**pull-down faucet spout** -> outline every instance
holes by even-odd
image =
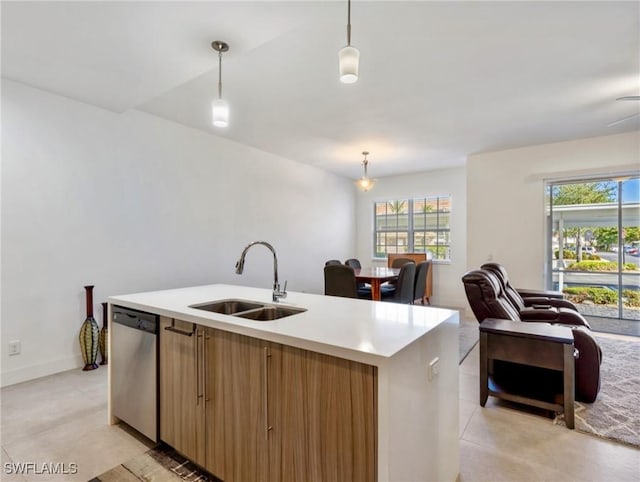
[[[251,247],[257,244],[263,245],[269,249],[272,252],[274,260],[273,266],[274,274],[272,301],[277,302],[281,298],[286,298],[287,294],[286,291],[286,280],[285,283],[284,288],[281,292],[278,277],[278,265],[276,252],[272,245],[264,241],[254,241],[246,246],[243,250],[240,257],[237,262],[235,267],[235,271],[238,275],[243,273],[246,254]]]

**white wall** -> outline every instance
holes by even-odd
[[[451,234],[451,263],[433,263],[433,297],[430,302],[434,305],[458,308],[467,308],[461,279],[467,265],[466,258],[466,222],[467,213],[465,169],[460,167],[399,176],[386,177],[379,180],[373,189],[365,193],[359,192],[357,203],[357,241],[358,251],[357,256],[363,264],[386,265],[386,261],[374,261],[373,256],[373,202],[402,198],[443,195],[452,195]]]
[[[587,176],[610,175],[632,171],[638,172],[640,168],[640,132],[632,132],[623,134],[527,147],[470,156],[467,163],[467,260],[469,269],[476,268],[491,258],[507,267],[513,284],[520,287],[544,288],[544,262],[545,228],[544,185],[546,180],[575,178]]]
[[[101,302],[111,295],[219,282],[272,287],[272,256],[263,246],[257,246],[248,254],[244,275],[237,276],[232,268],[244,245],[259,238],[271,242],[278,252],[281,282],[288,278],[290,290],[322,293],[324,259],[351,256],[355,248],[355,190],[350,180],[136,111],[117,114],[40,91],[15,82],[2,80],[2,339],[2,386],[82,365],[77,335],[85,316],[83,285],[94,284],[95,318],[102,325]],[[6,348],[10,339],[22,341],[22,354],[9,357]]]

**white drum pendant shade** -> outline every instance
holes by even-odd
[[[349,45],[342,48],[339,52],[339,61],[340,81],[347,84],[354,83],[358,80],[359,60],[360,53],[358,49]]]
[[[223,99],[217,99],[212,102],[212,119],[214,127],[227,127],[229,123],[229,106],[227,102]]]

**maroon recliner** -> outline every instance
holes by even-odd
[[[596,398],[600,388],[600,368],[602,357],[602,352],[596,340],[591,333],[588,323],[580,313],[566,314],[559,316],[556,308],[548,309],[525,309],[525,317],[521,316],[522,312],[514,305],[506,295],[497,276],[492,271],[480,269],[471,271],[465,274],[462,279],[470,306],[476,318],[480,323],[488,318],[506,319],[514,321],[561,324],[573,328],[574,345],[578,352],[578,357],[575,361],[575,399],[583,402],[592,403]]]

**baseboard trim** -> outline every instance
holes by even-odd
[[[81,355],[77,355],[43,363],[6,371],[3,371],[0,376],[0,387],[4,387],[65,371],[82,367],[84,363]]]

